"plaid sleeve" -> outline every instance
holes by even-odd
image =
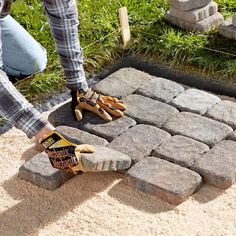
[[[73,90],[82,89],[87,90],[87,84],[83,67],[83,53],[80,44],[78,36],[78,27],[79,23],[78,18],[78,13],[77,9],[76,0],[42,0],[43,4],[51,29],[53,35],[56,43],[57,51],[60,57],[61,64],[63,68],[64,72],[64,76],[67,81],[67,87]]]
[[[9,80],[4,72],[0,70],[0,115],[5,118],[9,120],[16,128],[20,129],[25,132],[28,137],[31,138],[49,122],[41,117],[41,114],[35,109],[27,101],[17,90]]]

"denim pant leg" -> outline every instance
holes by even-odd
[[[50,123],[45,119],[44,119],[38,111],[29,104],[27,100],[19,92],[9,80],[5,72],[1,71],[2,65],[2,51],[1,30],[0,26],[0,115],[10,121],[16,128],[20,129],[25,132],[28,137],[31,138],[47,124]]]
[[[2,51],[3,69],[8,75],[13,76],[24,76],[33,74],[36,72],[44,70],[46,66],[47,60],[46,51],[26,30],[16,21],[9,15],[5,17],[0,19],[0,25],[2,32]]]

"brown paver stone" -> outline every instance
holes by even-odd
[[[235,129],[236,129],[236,103],[231,101],[228,101],[224,100],[215,105],[214,107],[207,112],[206,116],[219,121],[225,123]]]
[[[200,90],[196,89],[189,89],[179,95],[174,99],[171,102],[171,104],[182,111],[188,111],[200,114],[204,114],[210,109],[217,103],[220,102],[220,98],[216,96]]]
[[[127,109],[125,112],[126,115],[134,119],[139,123],[154,125],[160,128],[174,115],[178,113],[178,110],[171,106],[157,101],[140,95],[133,94],[125,98],[124,101],[127,107]]]
[[[208,146],[202,143],[187,137],[176,135],[165,141],[158,147],[153,151],[152,156],[155,156],[162,159],[175,163],[179,165],[187,168],[191,167],[196,160],[200,159],[202,154],[209,150]]]
[[[136,121],[128,117],[124,117],[126,116],[116,119],[112,120],[114,121],[108,122],[104,121],[98,118],[95,118],[87,122],[82,128],[83,129],[89,132],[104,138],[110,142],[111,141],[117,137],[119,135],[127,130],[132,126],[136,125]]]
[[[209,17],[195,23],[190,23],[188,22],[172,16],[171,15],[169,11],[167,11],[165,15],[165,17],[168,21],[177,26],[184,29],[189,30],[202,32],[208,32],[208,31],[216,29],[224,20],[224,19],[221,13],[218,12],[210,16]]]
[[[171,6],[169,10],[172,16],[180,19],[191,23],[195,23],[208,17],[214,14],[218,11],[218,4],[213,1],[210,2],[210,3],[203,7],[194,9],[187,11],[182,11]]]
[[[202,175],[205,182],[213,185],[217,187],[225,189],[230,187],[231,185],[235,183],[236,173],[236,142],[229,140],[223,140],[202,156],[202,158],[196,161],[192,169]]]
[[[228,139],[236,141],[236,129],[235,131],[231,133],[228,137]]]
[[[150,155],[153,149],[160,145],[164,140],[171,137],[172,136],[168,133],[160,129],[153,126],[145,125],[141,124],[133,127],[128,130],[124,133],[119,136],[111,142],[108,146],[110,148],[117,150],[126,154],[130,157],[131,157],[134,163],[135,163],[146,157]]]
[[[46,153],[44,152],[43,152],[36,155],[31,159],[22,165],[19,170],[19,177],[24,180],[31,182],[43,188],[50,189],[55,189],[62,185],[63,184],[68,180],[74,176],[75,175],[69,172],[61,171],[52,167],[48,157]]]
[[[172,6],[182,11],[186,11],[194,9],[203,7],[212,1],[210,0],[196,0],[198,1],[194,0],[168,0],[168,3]]]
[[[172,204],[179,204],[186,200],[190,196],[199,188],[202,182],[202,179],[200,175],[188,169],[161,159],[154,157],[148,157],[136,164],[128,170],[124,182],[130,186],[148,194],[153,195],[159,198]]]
[[[184,87],[172,81],[163,78],[157,77],[159,78],[154,78],[142,84],[140,88],[136,91],[136,94],[138,94],[154,99],[158,100],[162,102],[168,103],[175,97],[184,91]]]
[[[60,126],[56,128],[58,131],[71,137],[72,138],[76,139],[82,142],[82,143],[94,145],[101,145],[105,146],[109,143],[108,142],[107,140],[97,136],[81,130],[74,128],[66,126]]]
[[[153,77],[152,76],[146,73],[139,70],[137,70],[133,68],[122,68],[101,81],[94,87],[94,90],[103,94],[104,94],[117,97],[123,97],[131,94],[136,90],[137,90],[140,85],[147,80],[151,79]]]
[[[211,119],[196,114],[185,112],[181,112],[173,117],[164,125],[163,129],[166,130],[172,134],[175,135],[179,134],[185,136],[189,137],[204,143],[210,146],[211,147],[223,139],[225,139],[233,130],[232,128],[227,125]]]
[[[219,25],[219,33],[225,37],[236,40],[236,26],[233,26],[232,22],[232,18],[229,19],[223,22]]]

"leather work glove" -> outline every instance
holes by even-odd
[[[92,146],[87,144],[83,144],[77,140],[69,137],[55,130],[51,132],[46,136],[41,139],[40,138],[40,142],[45,149],[45,151],[47,154],[53,167],[59,169],[72,171],[75,174],[81,171],[86,172],[86,170],[83,165],[81,157],[81,153],[94,153],[96,149]]]
[[[121,117],[123,116],[123,112],[126,108],[122,100],[109,96],[102,95],[97,93],[90,89],[88,91],[84,92],[75,91],[71,91],[72,99],[72,109],[74,112],[76,118],[79,122],[82,118],[82,114],[83,110],[87,110],[97,114],[98,115],[103,119],[106,121],[111,121],[112,119],[111,115],[113,115],[117,117]]]

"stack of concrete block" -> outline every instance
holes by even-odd
[[[224,20],[222,15],[218,11],[218,4],[211,0],[168,0],[169,4],[170,4],[170,8],[165,15],[165,17],[168,21],[177,26],[184,29],[202,32],[205,32],[216,29]]]
[[[236,15],[233,16],[233,17],[227,20],[221,24],[220,23],[219,29],[219,33],[224,36],[228,38],[236,40]]]

